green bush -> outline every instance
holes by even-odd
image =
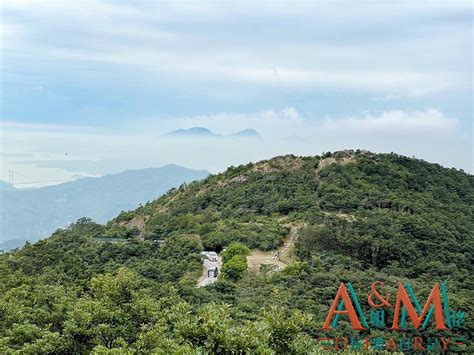
[[[240,255],[244,257],[250,255],[250,249],[244,244],[236,242],[234,242],[229,245],[221,255],[224,263],[228,262],[232,258],[237,255]]]
[[[247,261],[245,256],[241,255],[235,255],[229,260],[223,264],[222,271],[224,278],[234,281],[239,280],[243,276],[247,269]]]

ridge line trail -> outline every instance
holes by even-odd
[[[277,267],[277,269],[282,269],[288,265],[294,260],[293,251],[294,244],[297,237],[298,237],[298,233],[302,225],[298,224],[290,224],[290,230],[287,237],[286,237],[283,245],[277,249],[268,251],[263,251],[256,249],[251,250],[251,254],[247,258],[248,269],[254,272],[258,273],[262,264],[273,265]],[[278,260],[274,258],[275,254],[280,252],[280,256]]]

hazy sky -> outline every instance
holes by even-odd
[[[287,153],[318,154],[324,151],[347,148],[364,148],[381,152],[393,151],[473,172],[472,86],[472,1],[264,1],[79,1],[3,0],[1,4],[1,179],[8,180],[10,170],[14,172],[14,182],[70,179],[78,175],[98,175],[109,172],[172,163],[216,171],[228,166]],[[247,127],[257,129],[264,139],[254,142],[165,139],[162,134],[171,130],[202,125],[224,135]]]

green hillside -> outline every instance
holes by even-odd
[[[423,300],[435,282],[447,281],[451,308],[466,310],[466,325],[458,333],[472,341],[473,325],[469,317],[474,311],[470,297],[474,288],[472,268],[474,249],[474,177],[461,171],[394,154],[374,154],[363,151],[344,151],[309,157],[282,156],[254,164],[231,167],[224,172],[170,191],[158,199],[130,212],[124,212],[105,226],[83,219],[47,239],[0,257],[0,352],[11,348],[25,353],[88,352],[106,353],[110,349],[126,352],[190,353],[199,352],[303,353],[320,349],[317,339],[324,336],[320,330],[340,282],[351,282],[361,295],[367,295],[371,283],[377,280],[385,281],[392,294],[398,282],[409,282]],[[277,273],[263,266],[258,274],[241,268],[249,249],[276,250],[287,241],[291,230],[297,230],[289,266]],[[194,287],[201,268],[200,252],[204,249],[221,250],[227,248],[223,274],[214,285],[203,288]],[[352,335],[349,323],[342,316],[338,335]],[[374,331],[372,335],[386,336],[386,332]],[[366,308],[366,296],[360,300]]]

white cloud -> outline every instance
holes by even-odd
[[[388,132],[401,131],[406,131],[412,133],[419,132],[430,133],[434,131],[443,133],[444,132],[452,131],[457,127],[458,123],[455,119],[447,117],[441,112],[435,109],[428,109],[424,111],[408,111],[398,110],[383,112],[379,114],[368,114],[362,117],[355,117],[335,119],[327,119],[322,126],[326,129],[340,129],[358,131],[384,131]]]
[[[11,51],[5,51],[6,67],[13,66],[16,58],[30,56],[32,61],[39,59],[47,60],[58,74],[66,63],[89,68],[96,62],[132,67],[143,76],[154,77],[158,80],[203,81],[274,87],[362,90],[373,92],[379,96],[390,95],[421,95],[458,89],[469,89],[471,76],[466,73],[467,31],[463,28],[436,26],[412,29],[409,36],[378,35],[378,32],[393,31],[394,19],[402,21],[419,16],[427,17],[443,15],[448,11],[470,11],[465,1],[454,1],[448,6],[439,1],[417,3],[409,2],[380,2],[362,6],[347,2],[332,4],[328,2],[279,2],[271,6],[264,2],[221,3],[211,2],[139,2],[131,4],[122,4],[90,0],[77,2],[63,1],[28,1],[7,0],[3,5],[7,11],[2,17],[7,29],[13,26],[22,33],[21,39],[7,34],[1,46]],[[297,25],[284,33],[269,34],[266,25],[272,28],[286,20],[309,29],[307,36]],[[345,32],[344,28],[353,28],[355,34]],[[255,31],[249,31],[246,26],[256,26]],[[348,36],[352,41],[341,40]]]
[[[472,13],[470,1],[380,1],[374,2],[330,1],[241,1],[237,2],[195,1],[136,1],[127,3],[93,0],[69,1],[33,0],[3,0],[2,5],[1,43],[2,53],[2,73],[7,77],[11,94],[29,87],[41,92],[52,81],[69,102],[68,89],[101,85],[106,96],[109,87],[123,89],[123,98],[127,99],[127,80],[146,91],[159,90],[189,94],[185,99],[169,100],[171,105],[183,104],[199,90],[210,103],[183,112],[204,112],[200,115],[142,120],[134,116],[135,106],[131,106],[129,126],[97,132],[85,127],[7,121],[2,127],[2,145],[18,148],[15,153],[45,153],[56,158],[62,156],[66,147],[71,156],[83,159],[137,159],[146,164],[178,163],[192,167],[220,170],[229,165],[288,153],[318,154],[323,151],[347,148],[367,148],[377,151],[395,151],[469,169],[472,140],[471,132],[462,132],[456,119],[448,117],[439,109],[391,110],[348,117],[333,117],[323,120],[306,111],[303,116],[294,107],[280,108],[294,104],[283,95],[313,97],[319,102],[325,99],[325,93],[348,94],[347,101],[357,100],[368,92],[379,104],[409,97],[420,107],[436,106],[436,102],[426,103],[420,97],[436,93],[454,94],[463,90],[472,90],[472,23],[466,20]],[[164,143],[159,135],[173,129],[204,126],[225,135],[246,128],[255,128],[265,137],[263,142],[236,147],[214,142]],[[269,110],[250,112],[243,97],[269,98],[276,93],[278,102],[269,99],[259,106],[254,102],[252,107],[276,107]],[[243,104],[238,113],[226,112],[215,114],[214,103],[230,102]],[[346,97],[341,95],[328,106],[343,105]],[[291,139],[281,140],[288,136],[305,136],[306,140]],[[77,101],[71,100],[70,110],[76,110]],[[167,105],[166,98],[155,105]],[[448,107],[457,106],[457,102],[451,101]],[[164,112],[174,112],[166,106]]]

